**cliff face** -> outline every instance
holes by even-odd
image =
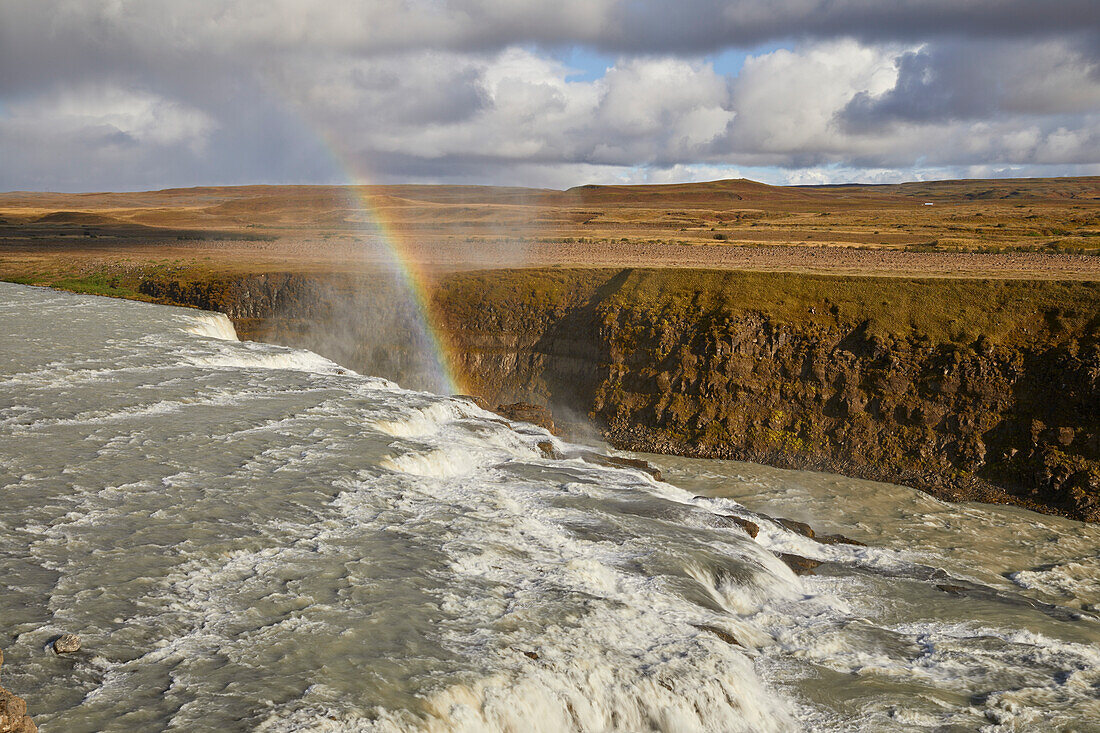
[[[466,389],[492,403],[523,401],[550,406],[559,423],[589,415],[612,444],[627,449],[754,461],[786,467],[810,468],[911,485],[945,498],[1014,503],[1094,521],[1100,520],[1100,293],[1095,283],[1028,283],[1005,281],[902,280],[687,271],[526,270],[453,275],[435,285],[432,306]],[[415,314],[378,284],[281,276],[255,276],[216,283],[149,282],[142,290],[158,298],[222,310],[237,322],[243,335],[309,347],[353,368],[415,384],[420,340],[409,326]]]
[[[1061,509],[1074,516],[1099,518],[1097,429],[1100,355],[1095,343],[1025,349],[996,346],[984,339],[965,346],[886,337],[870,334],[866,321],[853,328],[796,327],[759,315],[715,315],[656,326],[643,315],[629,309],[608,311],[600,332],[610,346],[610,358],[592,406],[615,444],[633,449],[745,460],[795,468],[813,468],[915,486],[947,498],[1009,501]]]
[[[524,399],[592,417],[613,445],[633,450],[755,461],[784,467],[817,469],[914,486],[945,498],[1014,503],[1094,521],[1100,519],[1100,291],[1094,284],[922,281],[674,271],[625,271],[615,274],[515,273],[512,286],[495,285],[501,274],[455,277],[436,298],[448,321],[461,371],[487,399]]]

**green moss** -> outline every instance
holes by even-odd
[[[795,433],[789,430],[765,428],[763,433],[768,443],[778,449],[788,452],[804,453],[811,452],[811,446],[807,443]]]
[[[98,273],[81,278],[69,278],[51,279],[47,284],[51,287],[74,292],[132,299],[144,299],[134,283],[121,278]]]

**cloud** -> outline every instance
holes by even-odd
[[[147,91],[127,89],[108,85],[83,85],[73,88],[62,88],[6,105],[0,115],[0,153],[12,184],[45,186],[58,175],[95,181],[94,171],[143,168],[147,174],[154,171],[163,176],[163,162],[177,156],[195,158],[203,156],[216,123],[202,111]]]
[[[797,50],[782,49],[748,59],[734,84],[733,105],[740,115],[728,141],[728,152],[762,164],[810,165],[834,158],[839,154],[848,155],[863,153],[867,141],[845,138],[836,128],[835,117],[855,96],[886,93],[894,84],[898,75],[893,60],[897,50],[893,48],[868,47],[849,40],[813,45]]]
[[[385,153],[438,161],[450,159],[496,161],[505,166],[521,162],[629,165],[698,156],[732,121],[727,81],[709,65],[672,58],[625,59],[596,81],[570,81],[570,69],[556,60],[521,49],[508,49],[492,57],[437,53],[344,64],[310,75],[293,73],[283,80],[298,109],[331,139],[353,140],[345,154]],[[453,100],[436,108],[438,99]]]
[[[121,44],[146,48],[185,46],[211,54],[276,53],[307,50],[372,55],[428,48],[464,52],[495,52],[514,45],[585,45],[608,53],[701,54],[733,46],[752,46],[784,38],[815,40],[853,38],[866,42],[911,42],[933,38],[981,39],[1095,35],[1100,24],[1100,7],[1092,0],[891,0],[678,0],[561,0],[552,4],[539,0],[330,0],[320,3],[310,0],[121,0],[5,0],[6,42],[18,41],[22,31],[57,40],[85,36],[84,47]]]
[[[146,91],[132,90],[106,85],[90,85],[74,88],[67,88],[11,104],[3,121],[13,129],[23,129],[43,137],[64,137],[75,133],[92,132],[106,139],[141,145],[167,146],[184,145],[196,152],[201,152],[215,124],[207,115],[198,110]]]
[[[844,173],[854,178],[974,170],[1078,171],[1100,162],[1100,7],[1094,0],[769,0],[566,0],[553,4],[531,0],[190,0],[4,0],[0,13],[0,188],[48,186],[76,189],[215,183],[340,181],[348,168],[380,181],[419,180],[572,185],[590,180],[667,180],[704,171],[748,171],[775,179],[807,179]],[[612,59],[604,73],[577,75],[560,59],[577,46]],[[751,51],[742,69],[720,73],[707,55],[739,47]]]
[[[982,165],[997,167],[1100,164],[1100,85],[1094,77],[1095,64],[1069,46],[1055,42],[1004,42],[982,49],[972,44],[923,44],[915,48],[864,45],[854,41],[838,41],[779,50],[748,59],[732,86],[736,120],[714,157],[746,165],[779,166],[792,169],[837,166],[848,169],[954,168]]]

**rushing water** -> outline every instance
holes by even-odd
[[[0,643],[7,657],[3,684],[26,698],[42,731],[262,730],[747,731],[826,730],[1100,730],[1100,529],[1008,508],[945,504],[905,488],[727,462],[659,458],[671,483],[654,482],[645,472],[587,464],[570,445],[552,441],[563,457],[548,458],[538,444],[552,438],[535,427],[508,424],[462,400],[403,390],[387,381],[355,374],[308,352],[236,341],[226,318],[212,314],[0,284]],[[820,531],[839,531],[869,546],[826,545],[790,532],[759,513],[809,520]],[[816,576],[796,577],[774,552],[788,552],[825,561]],[[85,646],[76,655],[54,656],[48,642],[62,632],[79,633]],[[756,540],[721,515],[746,516],[761,525]]]

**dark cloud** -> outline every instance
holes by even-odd
[[[62,0],[4,0],[2,45],[17,48],[22,40],[57,42],[55,68],[91,54],[107,57],[127,46],[195,46],[213,54],[284,52],[289,48],[316,48],[365,54],[392,53],[428,47],[461,52],[488,52],[516,44],[583,45],[608,53],[701,54],[735,45],[752,46],[784,39],[825,40],[848,36],[868,43],[924,41],[949,38],[977,40],[1088,36],[1094,41],[1100,31],[1100,4],[1093,0],[683,0],[561,0],[551,3],[540,0],[447,0],[435,3],[388,0],[373,1],[251,0],[137,0],[66,2]]]
[[[971,57],[958,67],[945,63],[945,57],[925,51],[905,53],[897,58],[898,78],[894,87],[887,93],[876,97],[865,91],[856,94],[840,115],[848,130],[855,132],[864,131],[892,121],[922,122],[976,118],[990,114],[996,110],[998,91],[992,80],[967,72],[969,67],[981,63],[981,59]]]
[[[1049,117],[1090,114],[1100,109],[1100,88],[1097,84],[1098,60],[1086,56],[1078,46],[1057,41],[1042,43],[998,43],[983,41],[967,43],[941,43],[899,55],[896,59],[897,79],[894,87],[884,94],[873,95],[865,91],[856,94],[840,114],[839,119],[851,133],[864,132],[894,123],[927,123],[988,118],[1000,114],[1040,115]]]
[[[1091,0],[894,0],[774,0],[768,3],[755,0],[682,0],[673,4],[658,0],[643,0],[625,3],[619,12],[622,33],[607,41],[612,48],[639,51],[656,47],[672,52],[697,52],[699,48],[711,50],[731,45],[751,46],[779,39],[825,39],[847,37],[869,42],[914,42],[953,38],[977,40],[1085,36],[1095,39],[1100,35],[1100,4]]]

